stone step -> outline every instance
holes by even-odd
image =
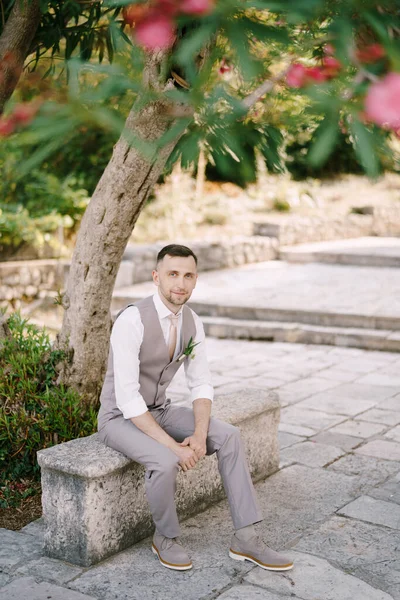
[[[315,326],[303,323],[293,322],[289,323],[268,321],[243,320],[220,317],[203,317],[202,319],[207,335],[218,338],[240,339],[309,344],[323,344],[336,346],[353,347],[372,350],[400,352],[400,335],[398,331],[368,329],[364,328],[336,327]]]
[[[376,267],[387,267],[391,268],[400,267],[400,238],[388,238],[364,237],[363,238],[307,244],[303,244],[296,246],[281,247],[279,254],[280,259],[292,263],[303,263],[316,262],[330,264],[365,266]]]
[[[299,324],[304,324],[327,328],[352,328],[374,330],[382,330],[389,333],[400,331],[400,317],[394,316],[374,315],[315,310],[297,309],[279,309],[266,306],[249,306],[231,305],[209,301],[190,301],[189,305],[200,317],[219,317],[234,320],[254,321],[260,324],[265,322]],[[136,302],[150,294],[146,289],[143,293],[128,290],[118,290],[114,292],[111,304],[111,310],[113,317],[123,308],[127,305]]]
[[[44,549],[46,555],[85,567],[96,563],[130,546],[151,533],[153,525],[145,493],[144,468],[121,453],[106,446],[94,434],[38,451],[38,462],[41,468],[43,513],[45,526]],[[279,419],[279,399],[276,393],[265,390],[244,389],[237,392],[215,397],[213,405],[213,416],[239,427],[253,480],[260,480],[277,471],[279,464],[278,429]],[[185,518],[201,511],[224,496],[216,458],[214,455],[205,457],[194,470],[178,475],[176,502],[180,518]]]

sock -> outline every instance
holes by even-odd
[[[255,524],[252,524],[236,530],[235,529],[235,534],[239,540],[244,542],[248,541],[257,535],[254,525]]]

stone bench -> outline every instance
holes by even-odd
[[[128,547],[151,533],[153,525],[145,494],[144,481],[144,468],[117,451],[107,447],[95,435],[80,438],[38,451],[38,461],[41,468],[43,513],[45,526],[44,549],[46,555],[82,566],[90,566]],[[253,480],[263,479],[278,469],[279,455],[277,438],[279,419],[279,400],[276,393],[263,390],[246,389],[214,398],[213,416],[240,427]],[[205,457],[192,471],[179,473],[176,498],[179,517],[183,519],[201,511],[224,496],[215,456]]]

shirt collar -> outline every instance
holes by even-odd
[[[160,319],[161,319],[165,318],[170,316],[168,315],[174,314],[169,309],[162,301],[158,292],[158,291],[153,295],[153,299],[156,310]],[[177,315],[181,315],[182,313],[183,307],[181,307],[177,314]]]

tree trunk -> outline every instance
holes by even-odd
[[[39,0],[15,0],[15,3],[7,20],[0,38],[0,114],[2,114],[5,104],[12,94],[17,84],[23,69],[23,65],[40,22],[41,15],[39,5]]]
[[[72,261],[67,285],[63,300],[65,311],[62,329],[58,337],[57,346],[68,350],[70,360],[63,361],[59,381],[76,388],[86,401],[93,404],[97,401],[104,374],[108,352],[111,321],[109,311],[115,280],[125,248],[141,210],[161,173],[169,155],[180,136],[158,151],[152,160],[146,159],[132,146],[122,136],[115,146],[112,157],[99,182],[82,220]],[[139,137],[146,140],[156,140],[171,127],[172,121],[170,106],[164,101],[159,100],[148,105],[138,113],[132,110],[125,126]]]

